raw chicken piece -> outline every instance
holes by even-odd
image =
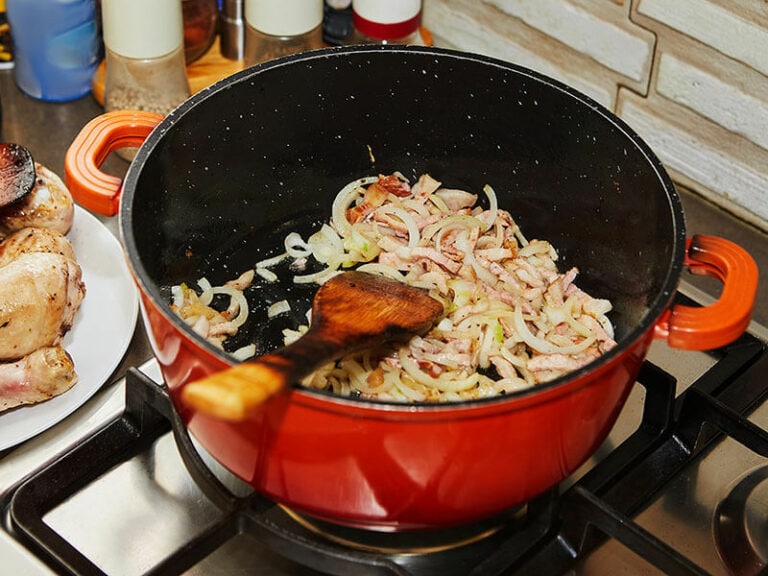
[[[17,201],[0,209],[0,235],[7,235],[14,231],[30,226],[48,228],[66,234],[72,226],[74,215],[74,202],[70,192],[58,175],[39,163],[35,163],[37,176],[33,190]]]
[[[77,377],[72,359],[68,353],[60,346],[40,348],[17,361],[0,363],[0,412],[20,405],[38,403],[63,393],[71,388],[77,381]]]
[[[18,359],[41,347],[56,345],[71,327],[75,315],[85,294],[80,267],[75,261],[58,254],[35,252],[21,255],[0,268],[0,360]]]
[[[59,232],[45,228],[29,227],[17,231],[6,237],[0,244],[0,266],[5,265],[19,256],[26,253],[43,252],[63,255],[72,260],[76,260],[76,256],[71,243],[64,235]]]

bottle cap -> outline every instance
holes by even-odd
[[[247,24],[263,33],[275,36],[295,36],[306,33],[320,25],[323,19],[323,0],[245,0],[245,15]]]
[[[353,0],[352,5],[354,26],[361,33],[372,38],[386,40],[390,39],[403,38],[412,34],[418,30],[421,18],[421,0]]]
[[[103,37],[105,46],[113,52],[122,56],[139,59],[154,58],[169,54],[184,44],[184,26],[181,0],[102,0],[102,15]]]

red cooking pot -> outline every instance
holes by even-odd
[[[740,247],[714,237],[686,238],[681,202],[667,173],[647,145],[621,120],[574,89],[524,68],[489,58],[439,49],[379,46],[330,49],[281,59],[243,71],[195,95],[164,119],[140,112],[108,113],[86,126],[67,153],[67,181],[81,205],[109,215],[119,211],[122,238],[140,292],[151,343],[177,409],[198,441],[223,465],[265,495],[299,512],[338,524],[373,529],[429,529],[462,524],[495,515],[533,497],[567,477],[595,451],[615,421],[654,337],[664,337],[671,346],[693,349],[719,348],[739,336],[748,324],[756,292],[757,266]],[[413,178],[428,172],[450,187],[479,191],[489,183],[527,236],[548,239],[558,251],[563,269],[578,265],[580,288],[613,302],[618,346],[595,362],[555,381],[502,397],[442,405],[411,405],[360,400],[295,387],[273,398],[244,422],[230,422],[196,413],[180,400],[184,384],[232,365],[232,358],[194,334],[170,309],[170,285],[204,276],[214,283],[232,279],[262,259],[280,252],[284,235],[295,230],[305,236],[330,217],[331,203],[338,190],[352,178],[397,170]],[[259,282],[248,291],[252,313],[232,347],[254,340],[261,353],[280,345],[282,328],[302,322],[314,288]],[[683,268],[716,276],[724,282],[720,301],[703,309],[672,305]],[[110,150],[143,142],[122,183],[97,169]],[[267,320],[266,307],[285,297],[294,302],[292,318]]]

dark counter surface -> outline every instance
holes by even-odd
[[[2,106],[2,140],[8,142],[15,142],[26,146],[36,160],[64,177],[64,159],[68,147],[83,126],[90,120],[104,111],[90,95],[69,103],[48,103],[35,100],[24,95],[14,84],[12,71],[4,70],[0,72],[0,102]],[[687,235],[699,233],[715,235],[730,239],[746,248],[757,261],[762,274],[755,311],[755,320],[764,326],[768,326],[768,291],[766,287],[768,280],[768,235],[742,221],[696,195],[681,189],[687,224]],[[140,319],[139,325],[126,358],[116,372],[115,378],[121,376],[128,367],[138,364],[149,358],[151,354]],[[685,274],[683,279],[711,295],[716,295],[719,283]],[[110,157],[102,167],[106,172],[120,176],[125,173],[128,163],[116,157]],[[113,233],[118,234],[116,218],[97,216]]]

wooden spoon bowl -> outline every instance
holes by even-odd
[[[295,342],[275,351],[187,384],[182,391],[183,401],[196,410],[227,420],[242,420],[274,394],[301,379],[319,367],[350,353],[374,347],[382,343],[404,339],[427,332],[444,312],[443,305],[422,290],[381,276],[352,271],[335,276],[320,287],[312,302],[312,323],[308,332]]]

